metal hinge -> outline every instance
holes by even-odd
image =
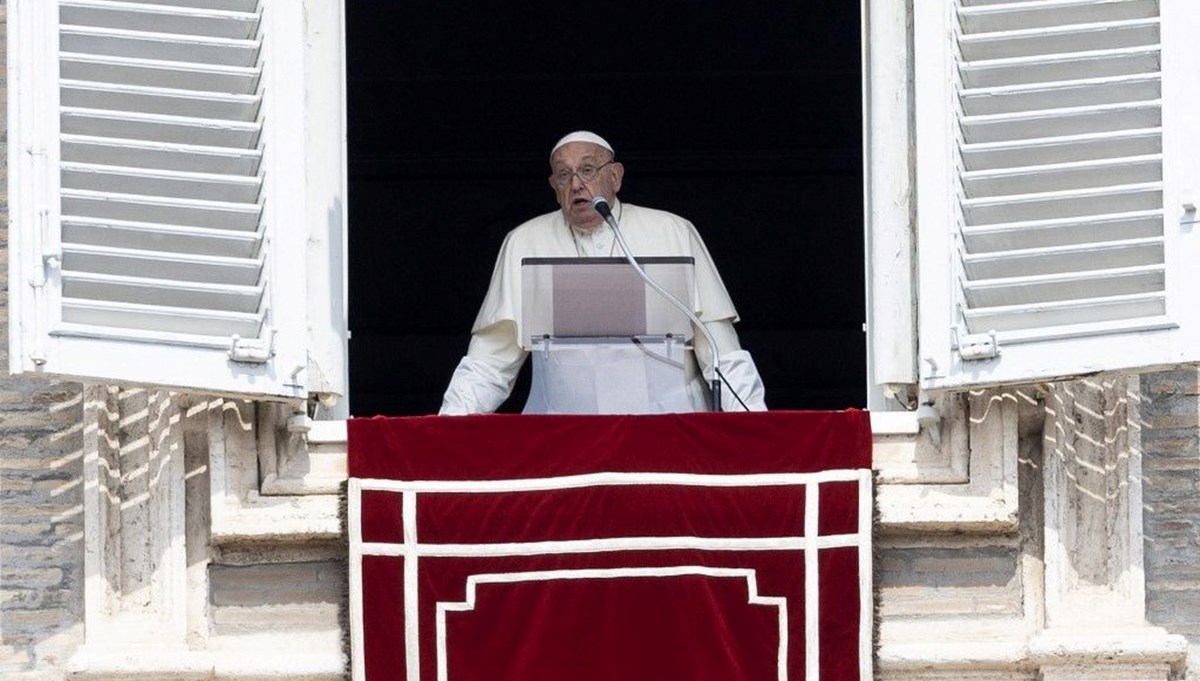
[[[45,286],[52,273],[61,269],[62,265],[62,252],[60,248],[54,248],[44,252],[41,258],[41,268],[35,269],[29,282],[33,288],[39,289]],[[44,208],[38,211],[38,225],[44,240],[50,240],[51,235],[49,229],[49,210]]]
[[[230,349],[228,355],[231,361],[260,364],[268,362],[274,355],[275,330],[271,329],[265,338],[244,339],[236,334],[232,336]]]
[[[1190,190],[1186,190],[1181,193],[1180,203],[1185,216],[1180,222],[1181,225],[1191,225],[1200,224],[1200,219],[1197,219],[1197,206],[1199,202],[1195,192]]]
[[[984,334],[967,335],[958,341],[958,351],[960,358],[964,361],[983,360],[992,359],[998,357],[1001,351],[996,338],[997,332],[992,330]]]

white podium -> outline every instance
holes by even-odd
[[[521,345],[533,355],[533,382],[523,413],[548,414],[640,414],[696,411],[700,407],[688,386],[696,374],[691,345],[692,327],[686,316],[646,285],[624,258],[526,258],[522,260],[522,322],[520,331]],[[645,257],[637,261],[656,282],[684,302],[695,306],[694,260],[689,257]]]

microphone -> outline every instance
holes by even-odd
[[[606,199],[602,196],[596,196],[591,200],[596,211],[604,218],[606,222],[610,221],[614,219],[609,205]]]
[[[594,196],[592,200],[593,206],[611,228],[625,255],[626,259],[640,277],[652,289],[683,313],[704,336],[708,342],[712,357],[712,375],[710,381],[710,393],[712,401],[712,410],[716,412],[722,411],[720,379],[720,364],[718,347],[711,333],[704,324],[686,304],[679,300],[650,277],[634,257],[622,233],[607,201],[603,196]]]

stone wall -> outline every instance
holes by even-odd
[[[1191,367],[1147,375],[1142,381],[1143,417],[1144,479],[1147,615],[1151,622],[1188,637],[1194,661],[1200,653],[1200,369]],[[1193,670],[1190,679],[1200,678],[1200,670]]]

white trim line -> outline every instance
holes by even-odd
[[[820,639],[819,628],[820,624],[819,597],[819,557],[818,546],[820,486],[815,484],[808,487],[805,494],[805,520],[804,539],[805,579],[804,592],[806,652],[805,659],[806,666],[805,681],[820,681]]]
[[[417,557],[516,556],[592,553],[645,550],[769,551],[803,551],[814,547],[818,549],[860,547],[863,541],[869,542],[869,532],[866,540],[855,534],[817,536],[814,542],[805,537],[775,537],[761,538],[721,537],[707,538],[680,536],[674,537],[634,537],[528,542],[466,544],[419,544],[414,549],[403,544],[374,542],[362,544],[362,555],[385,556],[407,556],[411,550]]]
[[[527,479],[455,481],[432,480],[420,481],[401,481],[378,479],[361,479],[363,490],[401,492],[405,491],[443,493],[537,491],[604,486],[643,484],[724,487],[803,485],[825,482],[844,482],[859,481],[862,469],[850,468],[808,473],[718,475],[657,472],[610,472]]]
[[[864,471],[859,481],[858,500],[858,553],[860,614],[859,629],[859,659],[860,681],[873,681],[874,677],[873,665],[874,641],[873,542],[874,501],[872,493],[873,483],[871,471]]]
[[[361,486],[359,480],[351,478],[348,483],[347,494],[347,505],[349,552],[349,584],[350,588],[349,611],[351,627],[352,681],[365,681],[365,639],[363,635],[363,582],[362,569],[363,545],[361,531]]]
[[[757,587],[756,570],[747,568],[713,568],[702,566],[677,566],[654,568],[625,568],[558,570],[468,575],[465,596],[466,600],[461,602],[439,602],[436,606],[438,681],[448,681],[446,627],[446,613],[451,611],[458,612],[474,610],[478,584],[581,579],[606,579],[640,577],[672,577],[692,575],[715,577],[742,577],[747,581],[748,604],[774,606],[778,611],[779,642],[777,653],[777,667],[778,681],[788,681],[787,670],[788,645],[787,626],[787,597],[760,596]]]
[[[417,533],[416,510],[416,492],[404,492],[402,496],[402,517],[404,541],[402,554],[404,558],[403,588],[405,619],[405,651],[406,675],[408,679],[414,681],[420,678],[419,614],[418,601],[419,597],[418,564],[416,548],[418,538]]]

